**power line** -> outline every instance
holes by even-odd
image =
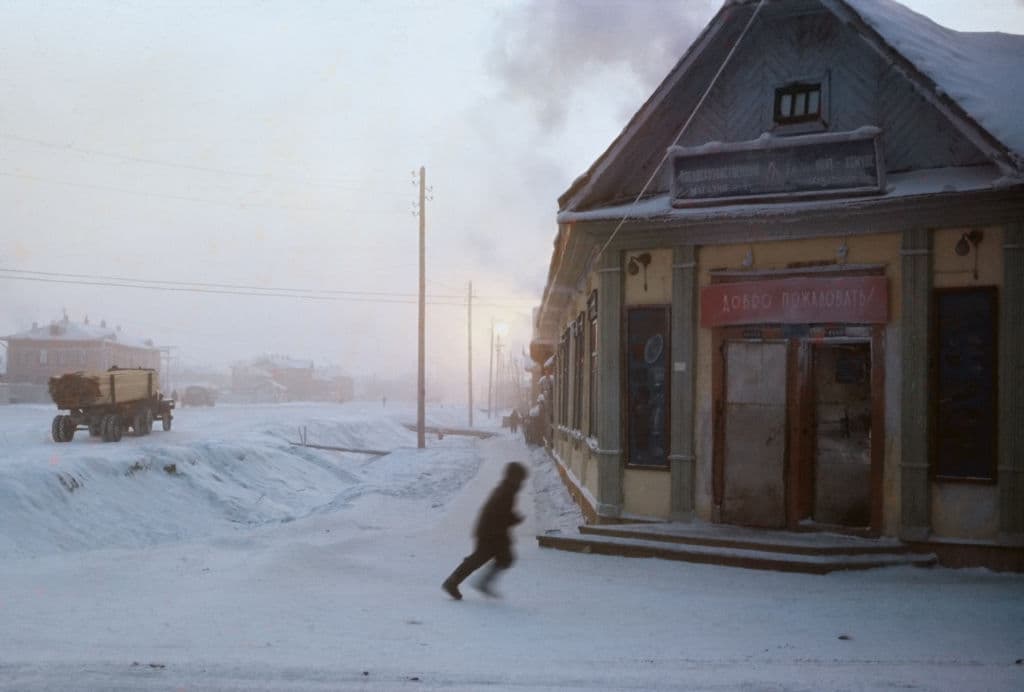
[[[112,275],[102,275],[15,269],[0,267],[1,273],[68,279],[80,279],[96,282],[130,282],[147,288],[172,287],[184,287],[208,289],[226,289],[238,291],[256,291],[263,295],[269,293],[288,293],[300,295],[326,295],[363,296],[397,298],[415,298],[417,294],[392,292],[297,288],[243,284],[196,282],[155,279],[144,279]],[[533,300],[508,297],[488,297],[487,300],[514,303],[533,303]],[[464,300],[466,296],[458,295],[432,294],[429,298],[439,300],[453,299]]]
[[[231,290],[207,288],[196,286],[169,286],[123,283],[111,281],[88,281],[80,279],[65,279],[34,276],[12,276],[0,274],[0,280],[26,281],[67,285],[91,286],[109,288],[123,288],[182,293],[193,293],[219,295],[229,295],[253,297],[268,297],[287,298],[325,302],[345,302],[406,305],[415,305],[417,300],[383,297],[333,296],[310,293],[287,293],[270,290]],[[441,300],[427,301],[433,306],[465,307],[464,301],[452,302]],[[498,304],[487,304],[488,307],[504,308],[509,306]]]
[[[125,194],[182,201],[196,202],[232,208],[267,208],[297,211],[355,214],[377,214],[404,215],[404,212],[384,210],[333,210],[322,207],[304,207],[292,205],[240,201],[230,202],[208,198],[157,192],[75,181],[60,180],[24,173],[14,173],[0,170],[0,176],[22,179],[37,182],[98,190],[111,191]]]
[[[69,144],[59,144],[37,139],[4,133],[0,133],[0,138],[34,145],[59,151],[68,151],[84,155],[110,158],[115,160],[182,169],[242,177],[253,179],[262,179],[279,181],[299,185],[306,185],[313,184],[354,191],[364,189],[359,187],[349,187],[340,183],[325,181],[318,181],[314,179],[294,180],[271,174],[220,168],[141,157],[80,147]]]

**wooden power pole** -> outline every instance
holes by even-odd
[[[467,308],[468,314],[467,318],[468,326],[467,332],[468,338],[468,424],[471,429],[473,426],[473,379],[472,354],[472,281],[469,282],[467,301]]]
[[[419,170],[419,291],[418,314],[418,367],[417,430],[417,445],[420,449],[425,448],[425,190],[425,168],[421,166]]]

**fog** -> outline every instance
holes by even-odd
[[[178,367],[221,367],[270,352],[337,366],[355,376],[392,377],[415,373],[418,228],[414,171],[427,168],[427,377],[434,395],[459,401],[465,394],[468,281],[474,288],[473,332],[475,381],[485,383],[492,321],[509,325],[506,348],[521,354],[530,339],[530,312],[543,291],[555,230],[556,197],[605,149],[721,4],[716,0],[674,2],[621,0],[563,1],[392,0],[388,2],[2,2],[0,12],[0,336],[63,317],[120,325],[127,334],[172,347]],[[1018,0],[971,3],[918,0],[906,4],[955,29],[1024,31],[1024,8]]]

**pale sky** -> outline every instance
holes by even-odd
[[[557,197],[608,146],[720,5],[720,0],[569,0],[106,1],[74,2],[0,0],[0,271],[0,290],[0,334],[10,334],[62,316],[121,325],[128,334],[173,346],[184,364],[225,365],[272,351],[382,377],[415,373],[418,220],[410,213],[418,196],[410,173],[425,165],[433,199],[427,203],[428,374],[453,399],[465,390],[467,335],[465,296],[468,280],[479,297],[473,316],[475,381],[485,382],[491,319],[509,323],[512,346],[519,353],[530,339],[529,316],[543,289],[555,233]],[[955,29],[1024,32],[1024,2],[1017,0],[907,0],[909,7]],[[56,279],[124,284],[121,279],[76,279],[68,274],[158,281],[171,288],[207,283],[205,290],[251,292],[256,285],[305,298],[240,295],[51,283]]]

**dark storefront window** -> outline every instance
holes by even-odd
[[[558,370],[558,379],[557,383],[559,396],[558,409],[559,413],[558,418],[558,423],[563,426],[568,424],[568,382],[569,360],[569,329],[566,329],[562,336],[559,347]]]
[[[574,323],[572,331],[573,335],[573,398],[572,427],[576,430],[581,430],[582,422],[583,387],[584,367],[584,314],[580,313]]]
[[[597,386],[598,370],[597,317],[597,292],[593,290],[588,301],[588,344],[590,356],[590,374],[588,386],[588,434],[592,436],[596,434],[597,424]]]
[[[934,474],[939,478],[994,480],[997,454],[997,293],[996,288],[939,290],[935,295],[936,319],[933,348],[934,398],[934,413],[932,453]]]
[[[669,380],[668,374],[669,346],[668,336],[669,312],[667,307],[629,308],[627,315],[627,389],[628,411],[627,423],[628,445],[628,460],[629,465],[668,467],[668,426]]]

